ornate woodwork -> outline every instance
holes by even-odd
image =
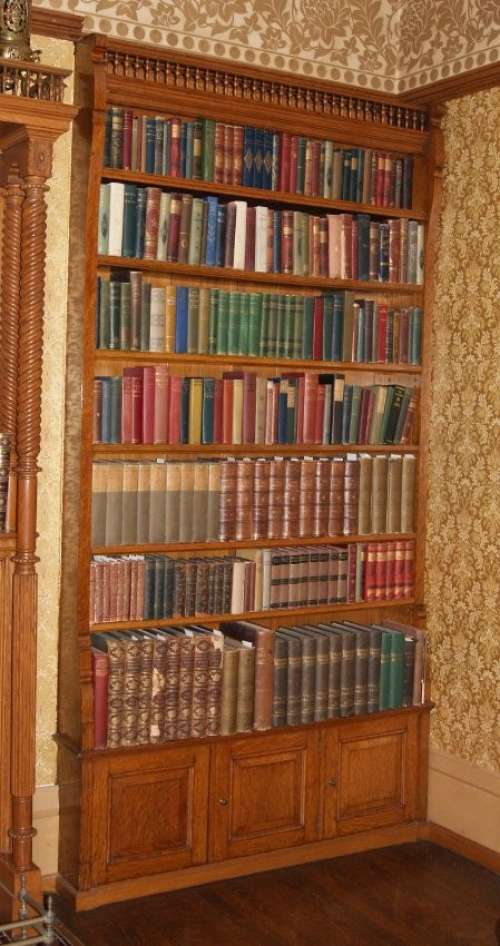
[[[29,875],[31,891],[39,891],[39,875],[32,862],[32,798],[35,782],[36,656],[37,607],[36,506],[41,403],[45,254],[46,250],[46,182],[50,178],[53,142],[67,129],[76,109],[61,103],[67,72],[17,62],[0,64],[0,111],[1,183],[4,188],[0,341],[3,355],[0,382],[0,425],[12,438],[13,473],[17,481],[16,521],[9,524],[15,531],[1,547],[2,595],[0,730],[2,759],[10,759],[10,766],[3,765],[0,786],[0,878],[12,894],[18,892],[22,873]],[[14,552],[11,566],[5,552]],[[8,914],[11,908],[2,904],[2,911]]]

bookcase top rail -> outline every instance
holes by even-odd
[[[311,288],[326,289],[351,289],[366,292],[411,294],[419,296],[423,295],[424,288],[421,284],[381,282],[276,273],[268,273],[238,270],[231,268],[201,265],[194,265],[128,257],[106,256],[98,256],[97,263],[99,268],[117,268],[143,271],[157,274],[174,275],[185,277],[198,277],[266,284],[274,286],[297,286],[304,289]]]
[[[183,191],[212,194],[230,197],[232,199],[246,199],[253,202],[265,201],[266,205],[283,204],[317,209],[325,212],[329,210],[338,210],[344,213],[366,214],[388,218],[404,218],[421,221],[425,221],[427,217],[425,213],[417,210],[392,207],[382,207],[357,202],[342,200],[333,200],[286,192],[227,184],[153,174],[105,167],[102,172],[102,180],[107,181],[118,181],[160,187],[167,187],[175,191]]]
[[[148,363],[197,364],[205,366],[219,364],[223,366],[233,365],[287,370],[303,369],[310,371],[336,371],[348,373],[353,371],[374,374],[390,375],[394,373],[412,375],[421,374],[422,366],[404,363],[393,364],[378,362],[351,362],[298,359],[288,359],[247,355],[236,355],[152,352],[109,349],[95,349],[94,359],[97,364],[113,363]]]
[[[347,544],[361,542],[391,542],[404,541],[416,538],[416,533],[404,533],[359,534],[332,536],[310,537],[287,537],[237,540],[185,542],[95,546],[92,550],[92,554],[99,554],[110,555],[134,553],[167,552],[172,553],[188,551],[222,551],[230,549],[245,549],[289,546],[298,547],[324,545]],[[346,604],[341,607],[353,607],[353,604]],[[175,623],[183,623],[181,618]]]
[[[418,445],[382,444],[305,444],[301,443],[283,444],[203,444],[199,443],[161,444],[95,443],[93,449],[94,455],[98,457],[112,456],[151,455],[157,456],[214,455],[269,455],[273,456],[290,455],[295,457],[312,455],[317,456],[342,455],[348,453],[368,453],[372,454],[389,453],[405,454],[418,452]]]

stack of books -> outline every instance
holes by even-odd
[[[248,622],[226,622],[216,629],[197,625],[123,632],[95,633],[91,635],[94,696],[95,749],[109,748],[288,726],[305,725],[328,719],[361,715],[425,703],[426,693],[426,632],[385,619],[381,625],[326,621],[324,622],[272,629]]]
[[[352,454],[334,459],[292,458],[225,459],[210,461],[101,461],[93,464],[92,541],[94,546],[106,546],[151,543],[223,542],[232,540],[283,539],[363,534],[406,533],[413,531],[416,458],[414,454],[385,454]]]
[[[104,162],[107,167],[234,185],[240,185],[309,196],[366,203],[383,207],[411,208],[413,169],[413,158],[391,155],[385,151],[341,146],[331,142],[257,127],[218,122],[205,118],[188,120],[177,117],[150,116],[130,109],[114,107],[107,110]]]
[[[309,372],[294,372],[268,377],[244,370],[223,372],[221,377],[183,376],[171,373],[167,364],[124,368],[122,376],[97,376],[94,380],[93,433],[95,443],[176,444],[404,444],[411,440],[416,402],[416,389],[399,385],[372,385],[346,384],[344,375]]]
[[[261,205],[254,206],[243,200],[224,201],[215,196],[202,197],[120,182],[101,184],[98,232],[98,251],[100,255],[154,260],[193,265],[215,266],[256,273],[275,273],[381,282],[419,284],[423,283],[423,223],[405,218],[374,219],[368,214],[334,213],[319,215],[297,210],[277,209]]]

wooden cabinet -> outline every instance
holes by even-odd
[[[316,839],[317,833],[317,816],[319,796],[318,769],[318,755],[319,733],[308,729],[295,733],[286,733],[223,742],[213,748],[213,775],[211,787],[211,823],[210,858],[215,861],[293,846]]]
[[[92,796],[92,881],[96,884],[200,864],[206,860],[209,747],[204,745],[187,748],[174,748],[166,752],[154,752],[143,754],[139,765],[135,757],[98,758],[92,766],[93,789]]]
[[[323,823],[323,837],[334,837],[408,821],[415,817],[417,784],[417,716],[407,715],[345,724],[341,727],[326,730],[324,738],[325,744],[323,763],[324,812]]]

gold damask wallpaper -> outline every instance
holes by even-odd
[[[403,91],[486,64],[500,60],[500,0],[174,0],[41,0],[41,6],[72,11],[85,16],[85,29],[212,56],[225,58],[387,91]]]
[[[500,599],[498,583],[500,520],[500,317],[500,88],[451,102],[444,123],[446,159],[441,237],[436,272],[433,353],[433,400],[430,434],[427,582],[427,606],[432,644],[433,696],[437,704],[432,731],[433,746],[487,769],[500,773]]]

